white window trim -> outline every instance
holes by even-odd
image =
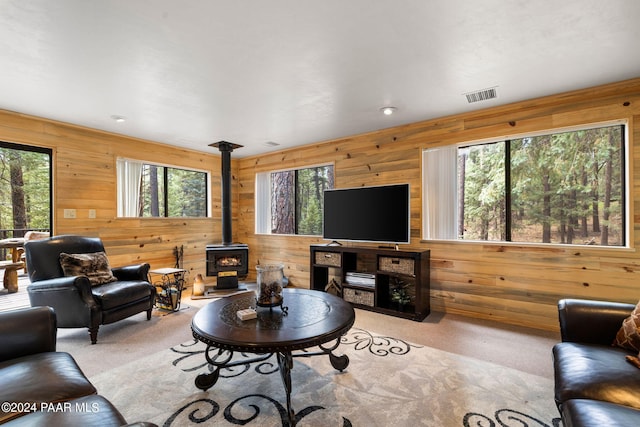
[[[464,244],[474,244],[512,246],[525,246],[549,248],[554,247],[562,248],[577,247],[587,250],[626,250],[633,249],[633,226],[630,207],[632,202],[632,185],[630,167],[632,153],[630,146],[630,124],[628,119],[619,119],[608,121],[604,121],[531,132],[526,132],[462,142],[445,146],[424,149],[422,155],[422,241],[433,241],[454,242]],[[438,204],[427,200],[431,194],[437,195],[437,192],[429,192],[430,186],[429,181],[435,177],[429,175],[429,167],[426,153],[449,149],[455,152],[461,147],[502,142],[506,140],[585,130],[620,125],[625,125],[624,146],[625,155],[623,160],[625,171],[624,179],[625,185],[625,246],[610,246],[544,243],[495,241],[459,239],[456,235],[457,219],[458,215],[456,207],[457,201],[457,160],[455,163],[455,170],[453,187],[454,197],[449,197],[454,207],[440,213],[428,212],[434,210]],[[430,225],[444,225],[448,223],[443,217],[447,215],[448,211],[455,220],[453,227],[447,232],[431,232]],[[444,185],[441,178],[436,175],[437,186]],[[447,170],[440,163],[437,167]],[[446,234],[450,237],[437,237]],[[446,155],[440,159],[447,159]]]

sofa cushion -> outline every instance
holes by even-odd
[[[613,344],[620,347],[638,352],[640,351],[640,301],[631,313],[623,322],[615,337]]]
[[[144,299],[148,300],[154,289],[147,281],[118,281],[102,285],[92,287],[92,293],[101,306],[103,311],[118,307]]]
[[[564,403],[561,408],[562,420],[565,427],[601,427],[605,426],[632,427],[640,426],[640,410],[608,402],[604,402],[595,400],[577,399],[573,399]]]
[[[126,425],[126,420],[122,415],[108,400],[101,396],[97,395],[92,395],[76,399],[68,402],[53,404],[51,406],[45,405],[42,411],[30,413],[17,418],[6,424],[8,426],[15,427],[22,426],[26,427],[39,426],[121,426]]]
[[[0,362],[0,402],[18,402],[25,403],[30,402],[38,404],[45,402],[62,402],[97,393],[95,387],[91,384],[72,357],[67,352],[48,352],[34,354]],[[4,421],[19,416],[19,413],[0,412],[0,425]]]
[[[559,405],[571,399],[591,399],[610,402],[630,406],[640,409],[640,371],[626,360],[625,356],[631,352],[617,347],[610,347],[594,344],[585,344],[569,342],[557,343],[553,348],[555,388],[555,400]]]
[[[112,272],[105,252],[70,254],[62,252],[59,257],[60,259],[60,264],[63,270],[65,276],[87,276],[93,286],[109,283],[117,280]]]

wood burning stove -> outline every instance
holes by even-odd
[[[217,288],[226,289],[238,287],[238,278],[246,277],[248,273],[248,244],[232,243],[232,227],[231,204],[231,174],[230,155],[233,150],[243,146],[225,141],[220,141],[209,145],[218,148],[221,153],[221,193],[222,215],[222,244],[211,244],[206,246],[206,276],[217,276]]]
[[[222,245],[213,245],[206,245],[206,276],[218,276],[220,272],[236,271],[239,277],[246,277],[248,273],[248,246],[244,244]]]

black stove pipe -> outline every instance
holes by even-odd
[[[235,144],[225,141],[220,141],[209,145],[218,148],[221,153],[221,184],[222,224],[222,245],[227,246],[232,245],[232,222],[231,199],[231,153],[234,149],[242,147],[241,145]]]

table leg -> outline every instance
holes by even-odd
[[[286,393],[287,409],[289,421],[289,426],[294,427],[296,424],[295,414],[291,404],[291,394],[292,390],[291,375],[291,370],[293,367],[293,360],[291,352],[287,352],[281,353],[277,353],[277,358],[280,372]]]
[[[319,348],[325,353],[329,355],[330,362],[333,367],[341,372],[348,367],[350,361],[347,355],[343,355],[339,356],[335,355],[333,352],[340,344],[342,338],[338,338],[333,346],[327,347],[319,344]]]
[[[18,290],[18,278],[17,267],[6,267],[5,270],[3,282],[3,286],[8,290],[8,293],[16,293]]]
[[[196,387],[205,391],[212,387],[217,381],[220,375],[220,370],[222,369],[251,364],[265,361],[272,357],[272,353],[258,354],[255,358],[249,359],[244,358],[234,361],[232,361],[234,353],[233,351],[221,349],[215,346],[208,345],[205,353],[205,357],[209,365],[212,366],[212,372],[208,374],[201,374],[196,377],[195,382]],[[212,351],[216,354],[211,355]]]
[[[348,367],[350,361],[347,355],[336,355],[332,352],[340,346],[340,338],[338,338],[333,345],[329,346],[322,345],[318,345],[318,348],[322,351],[311,352],[307,351],[299,353],[293,354],[293,357],[304,357],[306,358],[319,355],[323,355],[328,354],[331,365],[336,369],[342,372]]]
[[[210,365],[213,366],[213,371],[208,374],[201,374],[196,377],[195,382],[196,387],[204,391],[205,391],[212,387],[217,381],[219,377],[220,370],[228,364],[233,357],[233,352],[231,351],[221,349],[211,346],[207,346],[205,353],[205,357]],[[211,349],[217,350],[217,354],[212,357],[209,355]]]

